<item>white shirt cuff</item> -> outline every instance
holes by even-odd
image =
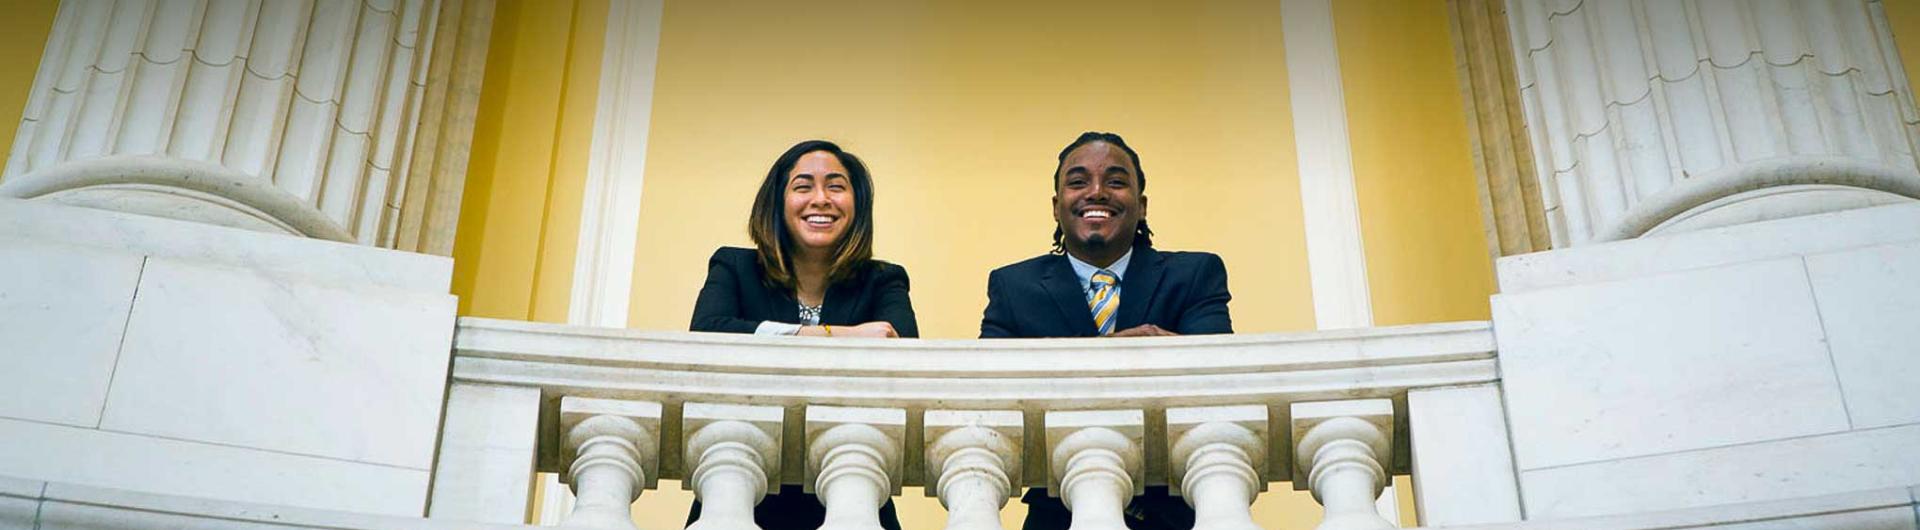
[[[798,324],[783,323],[774,321],[763,321],[755,328],[754,335],[794,336],[798,334],[802,327]]]

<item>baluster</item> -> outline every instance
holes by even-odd
[[[937,495],[948,512],[946,530],[1002,530],[999,513],[1021,482],[1021,454],[1024,420],[1020,411],[927,411],[923,420],[925,438],[932,441],[926,448],[926,475],[927,495]]]
[[[1325,509],[1325,516],[1318,530],[1381,530],[1397,528],[1378,513],[1375,501],[1389,480],[1385,467],[1390,464],[1393,417],[1392,402],[1386,398],[1328,402],[1296,403],[1291,406],[1293,439],[1297,441],[1295,453],[1294,482],[1296,488],[1308,487]]]
[[[657,479],[658,451],[657,436],[662,409],[659,403],[566,397],[561,402],[561,427],[565,435],[565,456],[572,462],[563,477],[572,487],[577,498],[572,512],[562,524],[562,527],[630,530],[636,528],[632,520],[631,505],[644,488],[652,487]]]
[[[1130,498],[1144,493],[1143,464],[1144,413],[1138,409],[1117,411],[1051,411],[1046,414],[1046,440],[1050,457],[1049,494],[1059,496],[1073,515],[1069,530],[1127,530],[1122,513]]]
[[[1183,496],[1196,512],[1195,530],[1261,530],[1251,516],[1251,504],[1258,492],[1265,490],[1264,474],[1267,446],[1267,409],[1261,405],[1215,407],[1173,408],[1166,410],[1169,447],[1169,482],[1173,493]]]
[[[902,483],[903,461],[902,456],[905,434],[905,410],[897,409],[809,406],[806,413],[807,461],[805,478],[807,489],[816,493],[827,511],[821,530],[881,530],[878,511],[891,495],[898,494]]]
[[[683,455],[684,468],[689,470],[685,487],[694,491],[702,506],[700,518],[686,530],[760,530],[754,519],[754,508],[771,489],[777,488],[781,465],[782,424],[785,412],[779,407],[686,403],[683,408],[683,430],[686,434]]]

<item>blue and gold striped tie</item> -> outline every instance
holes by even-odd
[[[1118,279],[1116,275],[1109,270],[1101,269],[1092,274],[1090,279],[1091,291],[1088,302],[1099,336],[1111,335],[1114,331],[1115,323],[1114,315],[1119,304],[1119,297],[1116,287]]]

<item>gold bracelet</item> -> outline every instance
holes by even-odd
[[[830,325],[822,325],[822,327],[825,332],[827,337],[831,337],[833,334]]]

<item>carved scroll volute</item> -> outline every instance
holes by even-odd
[[[1392,402],[1386,399],[1358,400],[1292,404],[1292,431],[1297,442],[1294,453],[1296,459],[1294,483],[1296,488],[1307,486],[1325,509],[1325,516],[1319,530],[1382,530],[1396,527],[1379,514],[1375,501],[1390,479],[1385,469],[1390,464],[1393,415]]]
[[[1046,414],[1046,438],[1050,460],[1049,494],[1059,496],[1073,515],[1069,530],[1127,530],[1122,513],[1130,498],[1144,493],[1144,412],[1139,410],[1113,411],[1053,411]]]
[[[948,511],[946,530],[1002,530],[999,513],[1009,499],[1016,493],[1021,482],[1021,454],[1024,420],[1020,411],[928,411],[924,416],[925,438],[932,441],[926,448],[926,482],[928,495],[937,496]]]
[[[1258,492],[1266,490],[1265,470],[1268,445],[1266,407],[1262,405],[1176,408],[1167,410],[1169,454],[1169,483],[1173,492],[1184,497],[1196,512],[1195,530],[1261,530],[1251,516],[1251,504]]]
[[[564,452],[566,460],[571,462],[562,478],[571,485],[577,498],[572,512],[563,523],[565,527],[626,530],[636,528],[632,521],[631,504],[645,488],[653,487],[657,479],[661,407],[659,403],[567,397],[561,401],[561,425],[565,443]]]
[[[905,409],[808,406],[806,414],[807,454],[806,487],[817,495],[827,511],[821,530],[881,530],[878,511],[891,495],[897,495],[902,485],[904,461],[902,457],[905,435]]]
[[[779,407],[692,403],[683,405],[683,463],[688,472],[685,487],[694,491],[702,506],[700,517],[687,530],[760,530],[754,520],[754,507],[777,487],[780,472],[784,411]]]

